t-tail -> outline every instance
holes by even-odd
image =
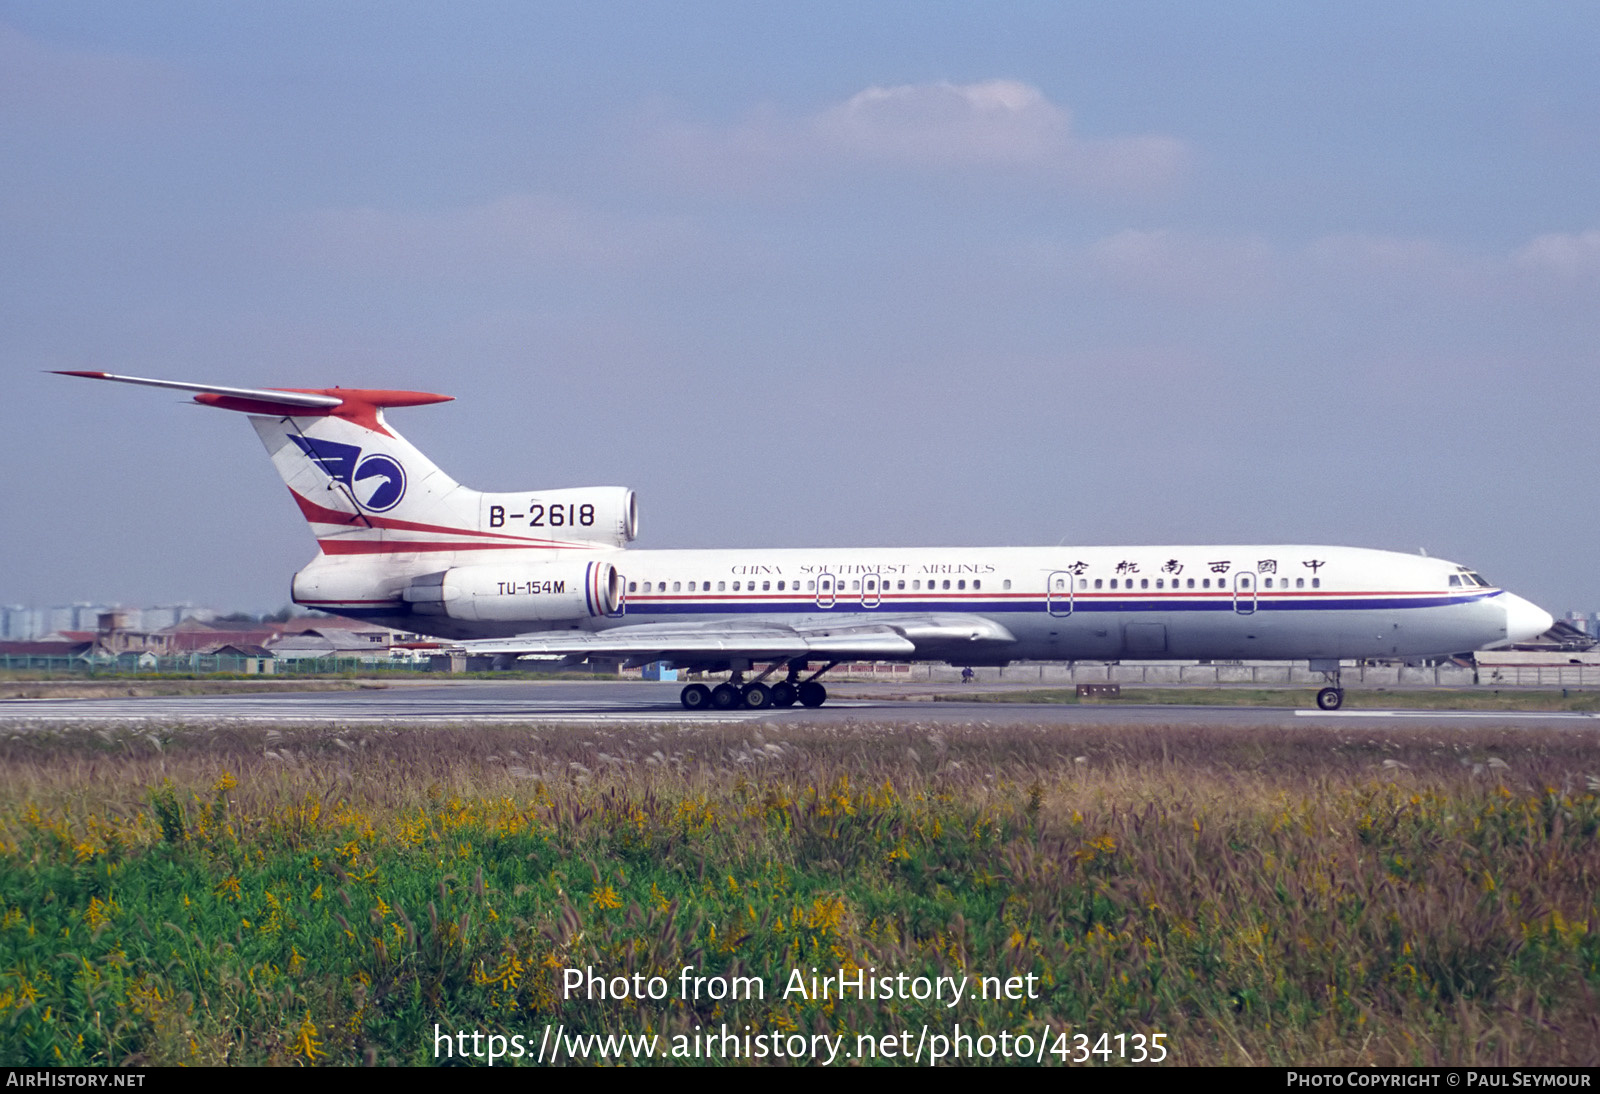
[[[608,487],[492,493],[471,490],[454,481],[386,422],[385,409],[448,402],[452,396],[410,391],[362,389],[252,389],[132,377],[94,371],[68,371],[60,374],[189,391],[200,404],[246,413],[317,540],[322,555],[295,578],[295,601],[343,614],[369,614],[410,603],[423,612],[440,573],[480,561],[501,566],[511,559],[537,564],[579,552],[622,547],[637,535],[637,501],[631,489]]]

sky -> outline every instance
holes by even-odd
[[[1454,559],[1555,612],[1600,609],[1591,555],[1600,527],[1592,453],[1600,424],[1600,8],[1584,3],[804,3],[146,3],[0,2],[0,562],[0,603],[112,602],[274,610],[316,546],[242,416],[194,406],[175,393],[69,380],[47,370],[88,369],[243,386],[403,388],[452,394],[455,403],[390,412],[389,421],[460,482],[486,490],[625,484],[641,495],[641,547],[1302,543],[1381,547]]]

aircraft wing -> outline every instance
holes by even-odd
[[[787,622],[753,622],[657,623],[623,626],[597,632],[568,630],[462,643],[467,652],[476,654],[616,658],[640,661],[738,657],[764,661],[804,657],[814,660],[905,660],[975,643],[1010,643],[1016,640],[1004,626],[980,616],[955,614],[890,615],[864,620],[860,618],[815,617]]]

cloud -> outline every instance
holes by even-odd
[[[673,171],[696,182],[747,188],[796,183],[799,177],[877,168],[932,173],[978,173],[1068,186],[1102,194],[1153,193],[1170,188],[1184,175],[1190,158],[1188,147],[1173,136],[1149,135],[1096,139],[1075,134],[1070,111],[1050,101],[1039,88],[1011,79],[966,84],[936,83],[869,88],[805,118],[786,118],[767,108],[725,128],[679,124],[661,126],[651,143],[654,153]]]
[[[1600,229],[1571,233],[1545,233],[1519,247],[1503,251],[1471,251],[1426,238],[1373,235],[1337,235],[1314,240],[1301,260],[1307,278],[1330,288],[1369,294],[1378,291],[1396,300],[1479,303],[1566,304],[1591,299],[1596,278],[1600,276]]]
[[[1126,288],[1192,300],[1233,299],[1263,295],[1271,289],[1279,264],[1277,253],[1264,239],[1256,236],[1226,237],[1204,237],[1166,230],[1141,230],[1127,229],[1095,242],[1088,249],[1086,257],[1089,270]]]
[[[847,154],[929,166],[980,165],[1025,165],[1049,158],[1070,140],[1070,115],[1049,102],[1038,89],[1013,81],[998,80],[965,86],[946,83],[869,88],[816,117],[811,124],[820,144],[831,145]]]
[[[1430,238],[1365,234],[1340,234],[1318,237],[1298,246],[1283,245],[1256,234],[1204,235],[1171,228],[1143,229],[1128,228],[1079,246],[1039,238],[1011,248],[1007,260],[1018,272],[1049,280],[1088,281],[1124,292],[1189,304],[1283,304],[1291,300],[1362,300],[1389,307],[1430,309],[1499,304],[1566,306],[1592,300],[1600,270],[1600,230],[1543,234],[1521,246],[1494,251],[1470,250]]]
[[[1514,254],[1513,262],[1518,269],[1531,274],[1548,275],[1570,279],[1591,278],[1600,273],[1600,230],[1589,230],[1577,234],[1563,233],[1551,233],[1538,236]]]
[[[1346,291],[1366,295],[1381,293],[1397,301],[1433,297],[1481,300],[1494,294],[1507,269],[1505,256],[1479,255],[1452,248],[1435,239],[1371,234],[1336,234],[1312,240],[1298,260],[1303,278],[1330,291]]]
[[[1462,259],[1452,255],[1436,240],[1414,237],[1400,237],[1364,234],[1341,234],[1318,238],[1307,248],[1307,255],[1312,261],[1334,268],[1344,268],[1362,276],[1380,273],[1407,278],[1433,274],[1459,265]]]
[[[293,250],[319,264],[393,276],[459,279],[567,270],[595,272],[625,272],[640,269],[691,246],[693,233],[685,222],[674,218],[612,215],[552,194],[509,194],[482,204],[431,212],[401,212],[371,208],[323,210],[301,219],[290,232]]]
[[[32,37],[9,25],[0,24],[0,118],[40,125],[83,124],[108,127],[136,122],[168,122],[175,110],[188,109],[183,96],[185,81],[178,71],[152,59],[135,55],[59,48]]]

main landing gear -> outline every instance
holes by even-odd
[[[827,697],[826,688],[816,680],[838,663],[832,661],[803,682],[799,676],[808,666],[804,660],[788,662],[786,679],[769,686],[761,682],[783,663],[774,664],[754,680],[747,683],[743,681],[744,670],[734,669],[729,681],[710,688],[703,684],[689,684],[681,690],[680,701],[686,710],[759,710],[771,707],[790,707],[798,701],[802,706],[813,708],[823,706]]]
[[[1335,711],[1341,707],[1344,697],[1344,692],[1341,685],[1340,666],[1339,661],[1318,659],[1311,662],[1311,668],[1315,671],[1321,671],[1330,686],[1322,688],[1317,694],[1316,700],[1318,708],[1324,711]]]

